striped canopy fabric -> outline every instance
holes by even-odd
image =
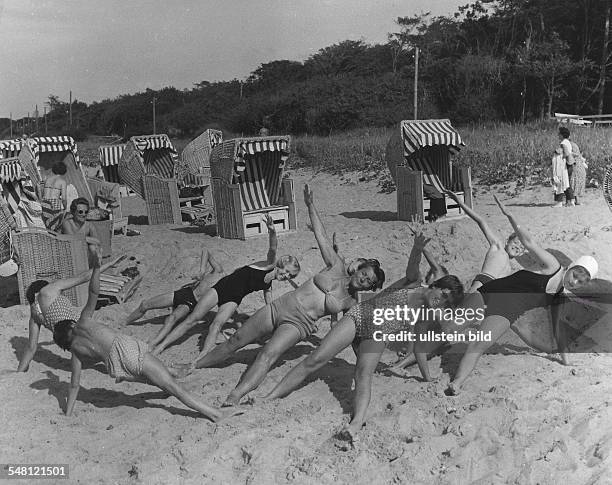
[[[210,145],[211,149],[222,142],[223,141],[223,137],[222,132],[218,130],[208,129]]]
[[[19,162],[19,157],[13,157],[15,158],[0,159],[0,183],[8,182],[12,182],[18,180],[20,180],[25,177],[24,173]]]
[[[175,154],[177,154],[168,136],[164,134],[157,135],[151,135],[135,136],[130,139],[134,144],[137,149],[142,153],[147,150],[154,150],[163,148],[168,149]]]
[[[603,183],[603,194],[606,201],[611,211],[612,209],[612,163],[607,168],[605,172]]]
[[[118,165],[118,164],[126,144],[117,144],[113,145],[104,145],[99,147],[99,159],[101,167],[107,167],[111,166]]]
[[[21,150],[26,143],[28,142],[36,158],[42,153],[53,152],[60,152],[71,151],[76,161],[79,162],[77,151],[77,145],[73,138],[69,136],[52,136],[50,137],[36,137],[32,138],[7,140],[0,142],[0,158],[8,158],[18,156]]]
[[[234,182],[239,184],[240,188],[242,211],[250,211],[262,209],[273,206],[277,203],[280,193],[282,173],[288,156],[290,137],[266,137],[253,139],[242,139],[237,143],[234,167],[235,171]]]
[[[282,152],[282,163],[284,163],[288,157],[287,153],[289,144],[289,137],[269,137],[267,138],[261,138],[250,140],[246,139],[239,142],[236,152],[235,165],[235,169],[239,172],[245,170],[245,164],[244,157],[247,155],[255,155],[256,153],[267,152]]]
[[[417,120],[405,120],[401,122],[401,129],[404,151],[404,156],[408,157],[422,148],[442,145],[447,146],[449,151],[453,154],[458,152],[465,145],[460,136],[454,129],[448,119],[442,119],[438,120],[427,120],[423,121]]]

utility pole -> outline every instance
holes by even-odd
[[[414,80],[414,120],[418,120],[418,76],[419,54],[419,48],[415,46],[415,57]]]
[[[156,97],[154,96],[152,101],[153,107],[153,134],[156,134]]]
[[[240,85],[240,98],[242,101],[243,93],[243,82],[241,81],[239,81]]]
[[[30,112],[28,112],[27,115],[27,125],[26,132],[29,136],[30,132]]]
[[[47,119],[46,106],[44,108],[44,115],[45,131],[45,135],[47,135],[48,131],[47,123]]]
[[[35,112],[35,125],[36,133],[38,136],[39,128],[39,114],[37,105],[36,103]]]
[[[12,120],[13,122],[12,117],[12,111],[10,114],[10,137],[12,140],[13,136],[13,131]]]
[[[69,112],[69,126],[71,130],[72,128],[72,92],[70,89]]]

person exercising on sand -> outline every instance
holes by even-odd
[[[194,277],[194,281],[171,293],[160,294],[142,301],[134,311],[127,317],[126,324],[130,324],[143,316],[148,310],[172,307],[173,311],[165,318],[162,329],[148,342],[152,349],[167,335],[177,322],[185,318],[195,307],[197,303],[209,289],[211,285],[224,274],[224,270],[207,249],[203,249],[200,260],[200,274]],[[211,268],[211,272],[207,273],[208,264]]]
[[[297,277],[301,268],[298,260],[294,256],[286,255],[277,258],[277,248],[278,242],[274,223],[270,215],[266,213],[265,220],[269,235],[269,247],[266,260],[257,261],[237,269],[232,273],[223,277],[209,288],[203,286],[201,296],[192,300],[194,304],[188,317],[162,339],[158,336],[155,340],[156,346],[153,352],[156,356],[201,321],[204,317],[214,306],[218,306],[218,312],[210,326],[203,348],[198,358],[203,357],[215,347],[217,338],[224,324],[229,320],[245,297],[251,293],[258,291],[263,291],[265,304],[271,302],[272,288],[273,281],[286,281],[295,288],[297,286],[292,280]],[[167,327],[166,333],[171,329]]]
[[[53,335],[55,343],[63,349],[72,353],[71,364],[72,375],[65,412],[68,416],[72,414],[79,390],[82,360],[104,362],[111,377],[116,378],[118,382],[125,380],[134,381],[144,379],[179,399],[183,404],[216,422],[235,413],[220,410],[200,402],[179,384],[175,380],[164,364],[149,352],[147,344],[133,337],[120,334],[113,329],[92,319],[100,289],[100,268],[99,259],[95,258],[93,272],[90,280],[88,300],[78,319],[65,319],[55,325]]]
[[[480,271],[474,279],[467,293],[473,293],[484,284],[490,281],[507,276],[512,272],[510,261],[519,256],[525,251],[517,234],[513,233],[509,236],[505,244],[497,232],[492,229],[482,217],[469,207],[454,193],[446,190],[446,194],[458,203],[468,216],[476,222],[489,243],[489,247]]]

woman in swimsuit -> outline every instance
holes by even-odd
[[[231,274],[220,279],[211,287],[209,281],[201,281],[193,288],[185,287],[171,294],[160,295],[144,302],[128,317],[128,323],[140,318],[148,309],[168,307],[171,303],[176,310],[164,321],[164,326],[150,344],[154,349],[152,354],[158,354],[178,339],[199,322],[216,304],[218,311],[210,326],[202,352],[206,353],[214,347],[219,333],[226,322],[230,319],[245,296],[259,290],[263,291],[266,304],[270,300],[272,280],[290,281],[296,277],[300,270],[299,262],[292,256],[283,256],[277,260],[277,238],[273,220],[267,214],[266,221],[269,234],[269,248],[266,260],[256,262],[238,269]],[[209,260],[217,277],[224,270],[209,256]],[[176,322],[185,317],[187,318],[172,330]]]
[[[49,230],[58,231],[61,227],[65,211],[68,207],[67,196],[67,183],[64,177],[67,171],[66,165],[62,162],[58,162],[52,166],[52,175],[46,179],[44,184],[41,205],[43,210],[42,214],[45,225]]]
[[[79,310],[61,293],[64,291],[87,282],[91,278],[92,270],[88,270],[74,277],[60,280],[50,283],[44,280],[38,280],[33,282],[26,291],[26,297],[30,306],[29,333],[29,341],[28,346],[20,360],[17,371],[22,372],[27,371],[37,349],[40,329],[41,325],[53,332],[55,325],[62,320],[78,318]],[[100,267],[102,272],[116,263],[120,258],[116,259]]]
[[[555,257],[541,247],[531,238],[530,234],[517,223],[514,217],[504,206],[499,199],[494,197],[502,212],[509,220],[523,245],[541,264],[543,269],[537,272],[525,270],[521,270],[506,277],[487,282],[478,289],[481,307],[486,304],[485,317],[479,328],[484,333],[491,333],[490,341],[470,342],[466,352],[461,360],[457,374],[447,390],[447,394],[454,395],[458,393],[461,387],[476,365],[481,355],[509,329],[513,329],[521,339],[531,346],[538,348],[537,335],[528,328],[520,328],[513,325],[526,311],[541,307],[549,307],[554,301],[554,297],[565,291],[572,292],[587,284],[597,273],[597,262],[590,256],[582,256],[567,268],[563,268]],[[563,362],[566,363],[565,346],[560,335],[556,335]]]
[[[198,368],[209,367],[224,361],[238,350],[262,337],[272,334],[270,339],[258,354],[255,360],[242,377],[237,387],[231,392],[226,401],[227,405],[237,404],[244,395],[253,390],[262,382],[270,368],[283,353],[317,330],[316,322],[322,317],[347,310],[357,302],[357,291],[381,288],[384,282],[385,276],[377,260],[367,260],[359,265],[357,270],[351,275],[347,272],[347,266],[334,250],[331,242],[327,236],[313,202],[313,195],[307,184],[304,191],[304,199],[309,212],[312,229],[327,267],[294,291],[289,292],[260,309],[250,318],[225,342],[217,346],[210,352],[199,359],[194,366]]]

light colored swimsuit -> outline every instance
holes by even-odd
[[[142,375],[143,364],[145,355],[148,351],[148,345],[144,342],[133,337],[125,335],[119,335],[115,337],[105,362],[109,375],[119,381],[124,378],[136,378]]]

